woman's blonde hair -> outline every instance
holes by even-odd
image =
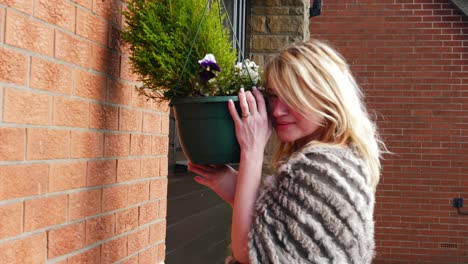
[[[363,95],[352,74],[348,65],[343,57],[335,50],[325,42],[313,39],[308,41],[291,45],[285,48],[267,62],[264,73],[267,89],[272,91],[290,107],[304,116],[317,115],[321,116],[323,120],[320,136],[305,144],[279,142],[273,157],[273,166],[277,168],[284,159],[306,145],[314,144],[353,145],[368,164],[371,177],[369,184],[375,188],[379,180],[381,165],[380,160],[382,151],[385,147],[378,137],[375,124],[371,121],[363,101]]]

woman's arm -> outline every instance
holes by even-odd
[[[248,263],[248,235],[251,228],[256,201],[261,178],[264,150],[269,137],[271,133],[264,99],[262,95],[258,90],[254,89],[253,93],[241,91],[239,95],[239,100],[243,115],[242,119],[239,117],[232,101],[229,104],[229,109],[234,121],[236,129],[236,133],[241,149],[241,155],[233,206],[233,211],[231,233],[231,245],[234,257],[241,263]]]

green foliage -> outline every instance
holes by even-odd
[[[229,30],[222,23],[225,17],[217,0],[212,0],[209,8],[205,9],[207,0],[129,0],[128,8],[124,13],[127,24],[122,33],[123,39],[130,44],[131,56],[131,62],[135,73],[139,75],[143,86],[139,91],[151,98],[169,100],[173,97],[221,95],[228,95],[237,94],[239,88],[243,86],[251,86],[250,81],[238,77],[235,69],[236,51],[232,49]],[[200,82],[199,73],[202,70],[198,63],[207,53],[213,53],[221,70],[216,78],[207,83]],[[198,28],[202,15],[203,20],[185,69],[179,84],[179,78]],[[145,92],[146,89],[154,92],[150,94]]]

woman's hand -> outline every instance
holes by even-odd
[[[193,178],[198,183],[208,187],[216,193],[224,200],[232,206],[233,205],[236,188],[237,171],[231,167],[227,165],[203,165],[193,164],[189,162],[188,165],[188,170],[200,175]]]
[[[271,127],[268,118],[265,101],[260,91],[254,87],[252,92],[248,91],[246,92],[242,88],[239,94],[239,102],[242,113],[242,117],[240,117],[236,109],[232,100],[230,100],[228,105],[230,113],[234,121],[237,139],[240,146],[241,152],[251,154],[263,154],[264,149],[271,134]]]

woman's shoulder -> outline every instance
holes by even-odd
[[[325,144],[315,144],[304,147],[299,151],[290,156],[288,160],[280,166],[278,172],[290,175],[292,177],[299,176],[306,180],[311,178],[306,175],[313,174],[317,174],[330,177],[337,179],[344,178],[358,180],[353,182],[367,185],[370,181],[370,172],[366,162],[352,145],[348,146]]]

